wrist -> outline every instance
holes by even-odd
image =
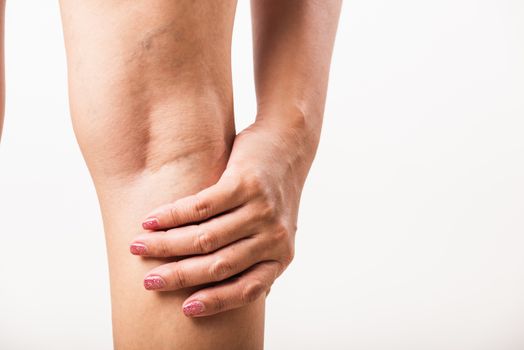
[[[293,104],[289,103],[285,104],[281,103],[259,104],[255,124],[261,127],[266,128],[274,134],[283,138],[294,148],[298,147],[304,152],[308,152],[313,159],[319,142],[322,123],[322,113],[314,112],[310,108],[305,108],[302,104],[296,103]]]
[[[283,108],[267,110],[263,113],[259,112],[255,122],[239,134],[238,146],[245,145],[245,141],[249,140],[257,146],[249,154],[249,158],[242,152],[242,157],[232,157],[230,165],[246,164],[247,159],[257,159],[256,163],[250,160],[250,164],[267,164],[271,169],[271,173],[276,174],[284,181],[294,184],[298,191],[302,188],[315,156],[319,141],[321,124],[321,119],[315,119],[311,116],[304,114],[300,109]]]

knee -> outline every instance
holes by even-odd
[[[188,107],[188,102],[176,99],[168,104],[147,107],[147,111],[125,109],[125,114],[118,108],[110,108],[98,111],[98,115],[94,117],[83,114],[73,116],[76,137],[92,176],[133,176],[144,171],[155,172],[167,165],[188,165],[193,162],[204,163],[211,167],[225,167],[235,135],[233,115],[223,108],[216,106],[209,102],[195,100]]]

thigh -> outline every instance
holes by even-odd
[[[96,167],[95,180],[110,177],[132,177],[145,168],[156,170],[205,146],[222,141],[233,133],[231,76],[230,71],[230,45],[235,6],[233,1],[109,0],[61,0],[61,8],[68,63],[70,103],[75,132],[89,166]],[[217,137],[211,140],[196,135],[206,133]]]
[[[264,298],[249,306],[210,317],[194,319],[186,318],[181,311],[181,303],[195,288],[173,292],[145,291],[142,282],[147,271],[167,260],[140,258],[129,254],[129,243],[141,230],[140,224],[147,212],[159,205],[195,192],[215,182],[225,167],[235,133],[233,114],[230,62],[231,34],[236,3],[232,1],[207,1],[135,0],[131,1],[61,0],[61,6],[68,62],[71,109],[74,131],[95,185],[101,208],[106,237],[111,285],[113,330],[116,349],[261,349],[263,340]]]

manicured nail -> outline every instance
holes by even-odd
[[[183,311],[186,316],[190,316],[197,315],[201,313],[205,310],[205,307],[203,303],[199,301],[193,301],[183,306]]]
[[[147,218],[142,224],[143,228],[146,229],[154,230],[160,227],[158,218],[153,217],[151,218]]]
[[[135,255],[142,255],[147,253],[147,248],[144,244],[140,243],[134,243],[130,245],[130,252]]]
[[[159,276],[149,276],[144,279],[144,287],[148,290],[153,290],[162,288],[166,286],[166,282]]]

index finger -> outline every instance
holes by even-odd
[[[224,212],[239,206],[247,200],[246,196],[240,188],[240,183],[231,177],[223,177],[215,184],[195,194],[181,198],[171,203],[163,205],[150,212],[146,219],[142,223],[143,229],[156,230],[175,227],[191,223],[197,223]]]

